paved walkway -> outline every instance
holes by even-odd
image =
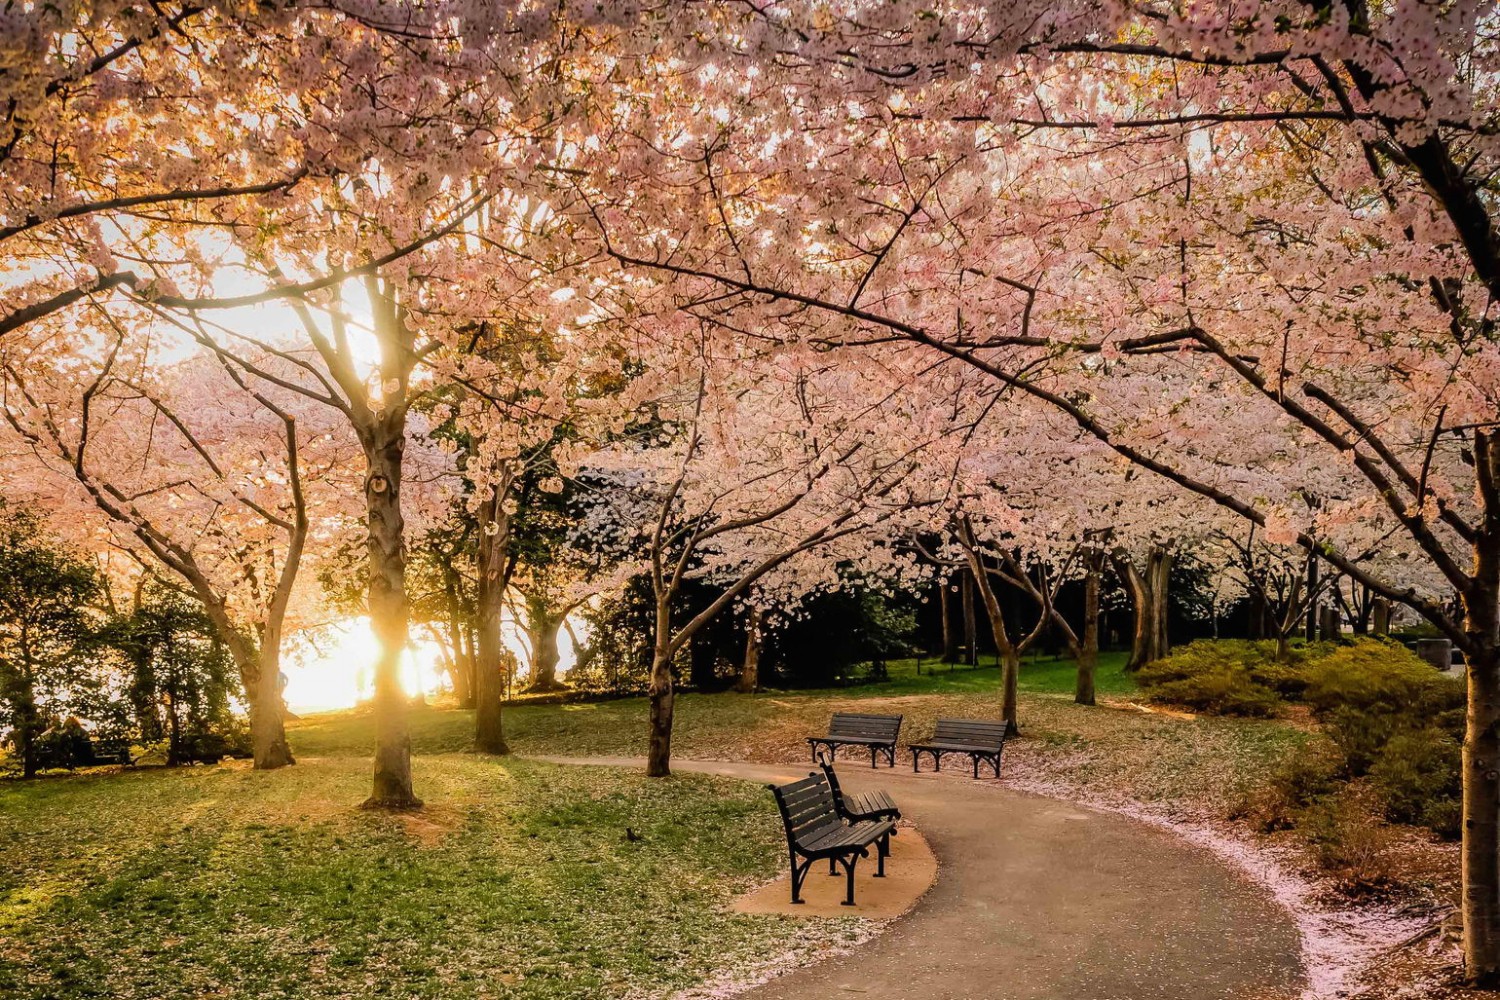
[[[869,769],[850,762],[839,773],[850,791],[885,786],[927,838],[942,865],[936,884],[908,915],[850,956],[799,969],[745,995],[754,1000],[802,1000],[861,997],[901,1000],[1273,1000],[1296,996],[1300,989],[1299,939],[1290,918],[1265,895],[1205,852],[1153,827],[1121,817],[997,787],[978,787],[967,777]],[[673,767],[765,782],[804,777],[809,767],[674,761]],[[551,758],[559,762],[641,766],[641,761],[622,758]]]

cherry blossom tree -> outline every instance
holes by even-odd
[[[859,559],[871,546],[850,545],[850,540],[929,499],[908,477],[920,466],[916,456],[937,437],[901,433],[881,419],[894,409],[891,395],[871,398],[852,372],[819,364],[798,350],[755,359],[741,352],[723,355],[706,335],[690,350],[680,350],[666,337],[661,348],[644,355],[643,371],[613,403],[634,403],[635,423],[618,443],[587,457],[590,468],[609,471],[613,483],[635,485],[598,498],[618,530],[616,544],[643,563],[655,601],[655,635],[648,692],[650,707],[647,775],[669,775],[675,687],[672,664],[703,625],[760,586],[762,601],[782,588],[804,591],[837,584],[836,565]],[[673,609],[683,584],[691,578],[713,583],[718,596],[687,621],[678,621]]]
[[[308,451],[311,444],[314,483],[339,457],[333,439],[312,414],[299,416],[296,401],[253,387],[243,373],[203,357],[168,364],[141,331],[126,328],[98,339],[94,350],[61,367],[50,362],[48,350],[58,336],[10,340],[1,352],[3,418],[19,451],[7,476],[13,494],[60,509],[54,520],[79,545],[122,547],[147,571],[178,579],[204,609],[235,661],[247,696],[256,767],[275,768],[294,762],[283,729],[279,660],[309,534]]]
[[[1265,528],[1273,544],[1297,543],[1374,594],[1409,605],[1464,649],[1473,667],[1466,753],[1465,923],[1468,973],[1476,982],[1500,981],[1500,776],[1489,764],[1500,755],[1500,532],[1497,523],[1493,304],[1500,287],[1500,230],[1486,190],[1496,152],[1493,5],[1481,3],[1442,9],[1207,5],[1169,11],[1150,5],[955,5],[933,11],[899,3],[870,8],[754,8],[779,63],[723,64],[669,94],[654,80],[663,115],[636,114],[633,130],[645,141],[601,168],[590,215],[603,232],[604,251],[622,264],[677,276],[682,302],[741,302],[738,328],[809,309],[845,318],[850,342],[922,344],[1057,409],[1120,456]],[[1209,393],[1243,411],[1262,432],[1244,440],[1299,439],[1324,449],[1324,463],[1352,465],[1361,491],[1330,498],[1291,476],[1278,483],[1224,450],[1237,444],[1201,403]],[[1368,571],[1336,539],[1337,527],[1359,516],[1395,523],[1465,603],[1459,616],[1417,582]]]

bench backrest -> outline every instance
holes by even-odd
[[[998,748],[1004,743],[1008,730],[1007,722],[1002,721],[975,720],[963,719],[940,719],[937,722],[932,742],[943,743],[956,743]]]
[[[829,787],[831,797],[837,811],[841,814],[845,811],[843,795],[840,783],[834,768],[827,758],[820,755],[818,759],[818,764]]]
[[[879,715],[856,713],[834,713],[830,722],[829,735],[836,737],[852,737],[864,739],[874,739],[895,742],[903,719],[902,715]]]
[[[768,785],[775,797],[789,841],[795,844],[807,837],[830,826],[842,825],[828,781],[823,774],[813,774],[806,778],[781,786]]]

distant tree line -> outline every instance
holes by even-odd
[[[128,602],[121,603],[96,565],[48,536],[35,512],[0,504],[0,768],[29,777],[45,769],[131,762],[149,753],[170,765],[249,754],[249,736],[239,711],[244,698],[231,655],[201,605],[149,576],[140,580]]]

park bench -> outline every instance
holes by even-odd
[[[844,819],[851,822],[871,820],[888,820],[895,821],[901,819],[901,812],[889,795],[882,790],[860,793],[845,793],[842,788],[832,763],[826,759],[820,757],[819,764],[827,781],[837,810]]]
[[[889,766],[894,767],[896,743],[903,716],[897,715],[892,716],[856,713],[833,713],[827,735],[808,738],[814,762],[818,761],[820,748],[826,748],[830,756],[835,756],[838,747],[844,745],[864,746],[870,750],[871,768],[877,766],[877,754],[883,753],[888,757]]]
[[[877,850],[877,877],[884,877],[884,862],[889,853],[889,838],[895,828],[891,820],[866,820],[846,823],[839,813],[827,777],[816,773],[786,785],[769,785],[777,803],[786,834],[791,865],[791,903],[803,904],[800,891],[809,870],[816,860],[828,858],[830,874],[837,874],[836,865],[842,865],[846,874],[846,897],[841,904],[851,906],[855,903],[854,874],[858,859],[868,857],[872,844]]]
[[[978,779],[980,762],[985,761],[993,766],[996,779],[1000,776],[1002,750],[1009,726],[1003,721],[952,719],[938,719],[933,737],[928,742],[910,745],[914,772],[918,770],[920,755],[925,752],[932,756],[936,769],[940,771],[942,755],[952,753],[971,756],[973,764],[973,776]]]

